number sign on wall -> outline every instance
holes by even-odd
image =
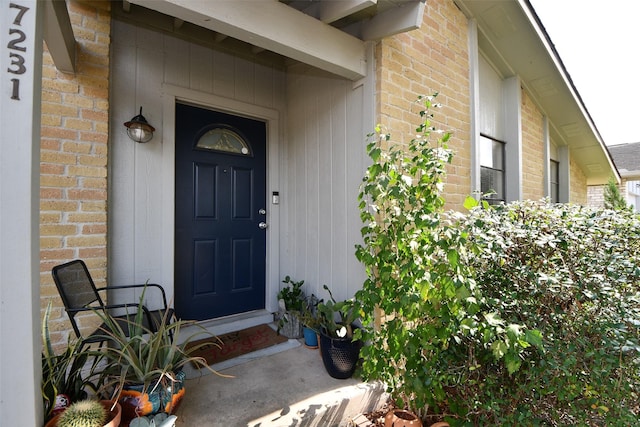
[[[6,47],[10,62],[7,72],[9,74],[12,87],[11,99],[16,100],[20,100],[20,76],[27,71],[24,57],[21,53],[26,52],[26,48],[23,44],[28,36],[20,29],[23,17],[29,10],[29,8],[15,3],[9,3],[9,7],[15,14],[15,18],[9,28],[8,31],[10,37]]]

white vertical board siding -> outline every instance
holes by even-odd
[[[135,94],[131,95],[136,83],[136,44],[125,45],[113,43],[112,48],[112,57],[117,60],[111,61],[111,105],[110,109],[111,121],[109,157],[109,187],[108,206],[110,265],[119,267],[110,271],[108,281],[112,284],[125,284],[134,282],[134,240],[135,230],[133,218],[135,210],[135,193],[130,190],[134,188],[135,153],[136,148],[133,142],[128,139],[123,123],[135,116],[139,108],[136,104]],[[113,21],[113,33],[117,33],[124,39],[133,39],[135,35],[135,28],[121,25],[118,21]],[[113,304],[118,301],[112,299]]]
[[[364,281],[364,270],[355,257],[355,244],[360,241],[360,223],[357,199],[358,190],[366,165],[366,134],[370,131],[364,128],[362,85],[354,88],[353,82],[301,65],[289,69],[287,76],[287,151],[285,160],[289,169],[283,192],[284,209],[283,220],[288,228],[280,257],[282,276],[289,275],[296,280],[305,280],[307,292],[315,294],[321,298],[328,298],[323,285],[329,286],[337,299],[350,298]]]
[[[165,275],[163,283],[163,260],[173,249],[166,240],[167,230],[163,230],[163,224],[173,223],[162,215],[173,215],[164,208],[167,198],[174,199],[173,189],[163,188],[163,176],[174,171],[162,170],[163,158],[167,158],[167,153],[163,153],[163,116],[162,87],[167,84],[215,96],[278,110],[284,116],[284,71],[278,66],[261,65],[243,58],[190,43],[171,36],[114,20],[112,35],[111,115],[109,213],[109,278],[111,283],[151,282],[162,283],[165,287],[169,301],[173,296],[173,278]],[[127,136],[123,124],[137,114],[141,105],[144,115],[156,131],[152,140],[144,144],[133,143]],[[267,143],[277,145],[282,143],[272,138]],[[268,168],[278,160],[268,159]]]
[[[480,124],[479,129],[480,133],[484,134],[503,141],[505,140],[503,105],[504,107],[502,79],[482,55],[479,58],[479,90],[480,112]]]
[[[355,257],[355,244],[362,242],[361,229],[363,225],[361,221],[357,198],[365,171],[370,163],[370,159],[366,152],[366,136],[374,130],[374,119],[373,66],[369,64],[369,75],[372,76],[368,83],[354,89],[352,95],[346,99],[345,122],[345,182],[344,203],[345,209],[344,216],[349,220],[344,223],[346,234],[342,243],[345,256],[346,297],[350,297],[361,288],[366,277],[364,268]],[[335,214],[339,217],[342,213],[338,210]],[[372,59],[371,53],[369,59],[370,63]]]
[[[162,144],[163,130],[161,125],[162,105],[157,96],[161,93],[163,74],[163,55],[162,42],[157,42],[155,31],[139,29],[137,33],[138,37],[136,64],[135,106],[143,106],[143,116],[157,129],[151,142],[144,144],[129,142],[135,146],[134,181],[134,212],[133,219],[135,227],[134,238],[134,258],[135,262],[134,283],[159,283],[160,279],[155,273],[162,255],[161,235],[162,217],[157,214],[159,204],[163,196],[162,186],[154,184],[161,182],[163,171],[157,166],[162,154]]]

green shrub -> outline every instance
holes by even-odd
[[[507,323],[518,323],[541,332],[545,352],[531,353],[512,377],[503,379],[490,369],[482,368],[475,373],[484,387],[471,387],[460,392],[492,403],[486,407],[486,417],[505,423],[534,418],[549,425],[637,425],[640,406],[640,338],[640,220],[630,211],[599,210],[573,205],[552,205],[545,202],[522,201],[489,209],[476,208],[458,225],[468,230],[478,252],[469,259],[487,310],[496,311]]]
[[[458,388],[465,388],[479,366],[490,366],[498,372],[504,366],[509,373],[517,370],[525,353],[534,345],[540,345],[540,334],[519,324],[506,324],[498,313],[486,310],[467,259],[474,249],[468,240],[468,233],[443,215],[444,201],[441,196],[445,166],[452,156],[446,145],[450,134],[438,132],[431,123],[434,96],[419,99],[425,108],[419,113],[423,121],[416,130],[418,135],[405,147],[391,144],[391,136],[378,131],[378,137],[367,146],[373,162],[368,169],[359,197],[361,210],[363,245],[357,246],[356,255],[365,266],[368,277],[356,297],[363,323],[369,327],[360,333],[368,345],[362,350],[363,360],[362,373],[365,379],[384,381],[397,403],[418,413],[450,411],[467,416],[467,406],[450,399]],[[432,134],[440,136],[435,142],[430,141]]]
[[[359,195],[363,243],[356,248],[356,256],[365,266],[368,277],[355,299],[365,326],[355,337],[364,339],[362,377],[385,382],[396,403],[421,414],[443,413],[451,425],[638,425],[640,378],[640,221],[629,211],[594,210],[572,205],[551,205],[546,202],[518,202],[493,208],[468,198],[468,215],[443,211],[442,189],[445,166],[452,154],[445,145],[450,135],[438,132],[431,124],[434,97],[420,98],[424,105],[417,137],[404,147],[392,144],[390,135],[378,131],[377,138],[367,146],[373,164],[368,169]],[[440,138],[430,143],[433,134]]]

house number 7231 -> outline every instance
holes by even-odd
[[[10,3],[8,8],[17,10],[16,16],[12,24],[9,29],[10,40],[7,44],[10,62],[7,72],[17,76],[24,74],[26,72],[25,59],[20,52],[26,52],[26,48],[23,44],[26,40],[26,34],[20,29],[14,27],[21,27],[22,18],[30,8],[13,3]],[[11,99],[20,100],[20,78],[10,78],[12,85],[12,92]]]

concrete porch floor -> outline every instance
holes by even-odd
[[[273,354],[265,353],[235,361],[237,365],[229,367],[220,366],[216,369],[221,373],[234,378],[225,378],[212,374],[200,375],[196,372],[187,372],[186,393],[177,412],[177,427],[209,426],[214,427],[288,427],[301,426],[341,427],[350,425],[349,421],[361,414],[375,409],[384,404],[387,398],[381,385],[363,383],[356,379],[338,380],[329,376],[324,367],[319,350],[308,349],[295,340],[289,340],[280,352]]]

